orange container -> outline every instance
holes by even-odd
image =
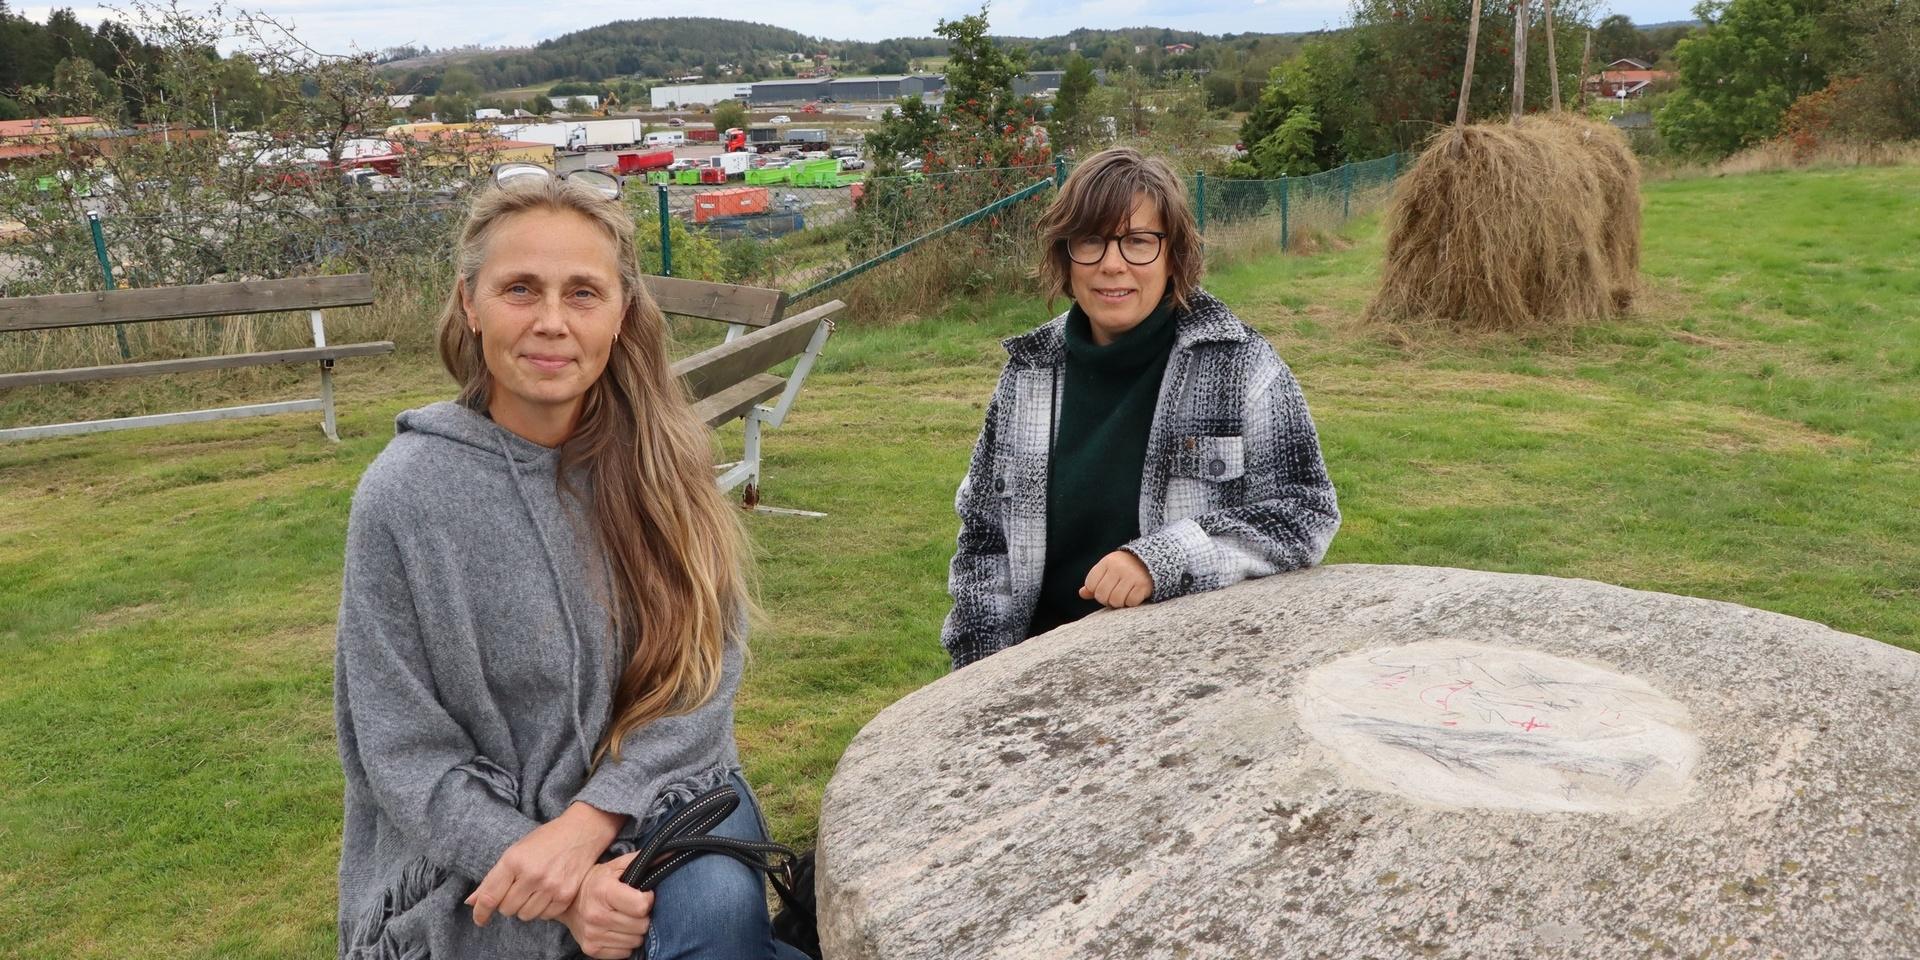
[[[718,219],[767,213],[770,200],[769,191],[763,187],[737,187],[728,189],[698,193],[693,196],[694,206],[693,223],[705,223]]]

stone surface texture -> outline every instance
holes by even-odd
[[[1569,580],[1435,568],[1343,565],[1294,573],[1137,610],[1102,613],[994,656],[917,691],[878,715],[849,746],[823,799],[818,877],[822,932],[828,960],[1012,958],[1753,958],[1920,959],[1920,655],[1797,619],[1722,603]]]

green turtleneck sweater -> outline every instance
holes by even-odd
[[[1089,572],[1104,556],[1137,538],[1140,490],[1148,440],[1162,380],[1175,338],[1173,301],[1169,296],[1141,323],[1104,347],[1093,342],[1088,316],[1075,304],[1065,325],[1066,361],[1056,436],[1053,441],[1048,484],[1046,557],[1040,595],[1026,635],[1032,637],[1100,609],[1100,604],[1077,595]]]

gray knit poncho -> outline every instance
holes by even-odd
[[[352,960],[547,958],[576,956],[577,947],[562,923],[500,917],[480,929],[462,902],[508,847],[577,800],[629,817],[628,838],[669,804],[716,785],[738,766],[733,734],[733,703],[744,658],[738,642],[730,643],[719,693],[692,713],[656,721],[627,735],[619,762],[606,761],[589,776],[590,752],[609,722],[617,655],[603,598],[607,577],[592,537],[582,535],[579,506],[556,490],[557,452],[528,442],[456,403],[439,403],[399,415],[397,436],[367,469],[352,502],[338,632],[335,694],[337,730],[346,788],[339,886],[340,956]]]

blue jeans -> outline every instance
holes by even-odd
[[[773,940],[763,875],[727,856],[710,854],[694,858],[662,881],[656,889],[651,928],[639,956],[645,960],[807,960],[795,947]],[[745,780],[736,775],[732,781],[744,802],[710,834],[748,840],[767,840],[758,804]]]

